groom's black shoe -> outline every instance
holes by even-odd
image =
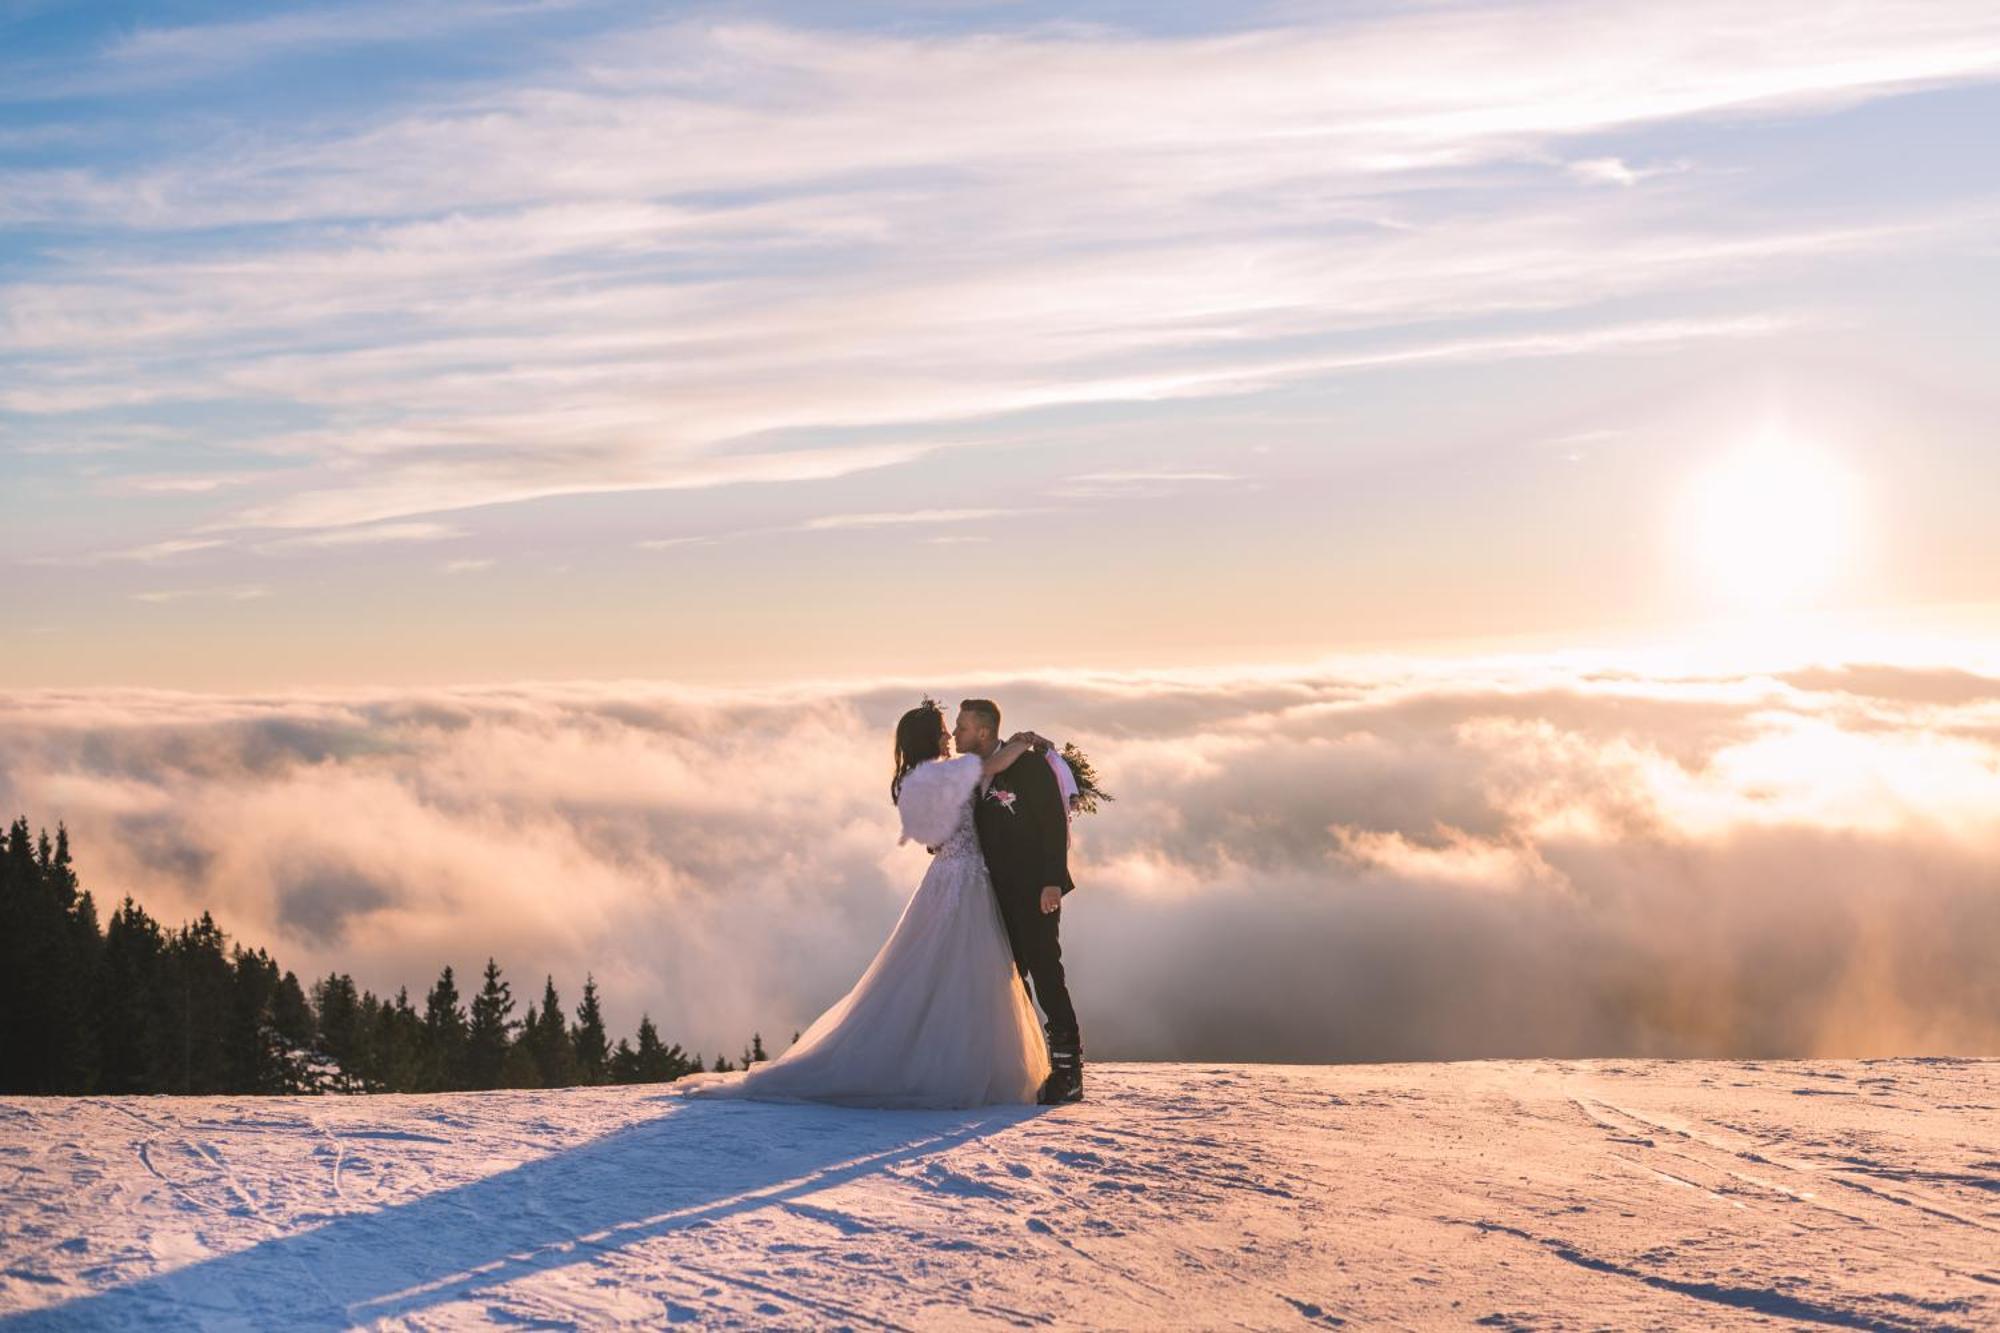
[[[1050,1035],[1051,1073],[1043,1084],[1038,1097],[1038,1104],[1053,1105],[1079,1101],[1083,1098],[1081,1042],[1075,1034],[1063,1036]]]

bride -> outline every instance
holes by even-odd
[[[951,739],[940,706],[929,700],[901,717],[895,733],[895,772],[889,791],[902,819],[903,841],[915,840],[935,850],[934,858],[884,945],[851,990],[816,1019],[784,1054],[747,1070],[686,1076],[672,1086],[689,1096],[816,1101],[871,1107],[963,1107],[999,1103],[1033,1103],[1051,1068],[1043,1033],[1014,959],[974,826],[971,797],[984,780],[1007,768],[1041,740],[1031,732],[1018,733],[990,756],[950,757]]]

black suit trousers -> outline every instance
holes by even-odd
[[[995,884],[995,892],[1018,969],[1042,1009],[1051,1041],[1074,1040],[1078,1035],[1077,1019],[1066,987],[1059,936],[1060,912],[1044,914],[1039,907],[1041,885]]]

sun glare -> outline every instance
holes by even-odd
[[[1803,605],[1828,588],[1848,561],[1857,536],[1855,485],[1848,471],[1831,457],[1769,432],[1698,475],[1685,493],[1679,527],[1685,551],[1705,590],[1735,605],[1770,608]]]

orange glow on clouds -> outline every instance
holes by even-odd
[[[1989,952],[2000,921],[2000,677],[1948,666],[1809,663],[1705,674],[1520,654],[1489,659],[1351,659],[1283,670],[968,676],[951,687],[999,698],[1010,722],[1082,742],[1118,800],[1076,826],[1077,897],[1064,936],[1094,1044],[1107,1057],[1369,1059],[1539,1053],[1830,1054],[2000,1049],[2000,995]],[[705,1049],[800,1025],[851,981],[893,921],[922,868],[921,852],[896,846],[884,766],[890,722],[934,683],[707,692],[628,681],[256,698],[107,690],[0,695],[0,799],[36,823],[67,821],[85,884],[106,904],[129,892],[170,921],[203,909],[308,977],[338,966],[379,991],[424,987],[443,963],[474,971],[489,952],[527,981],[551,971],[567,995],[593,970],[625,1027],[643,1010]]]

